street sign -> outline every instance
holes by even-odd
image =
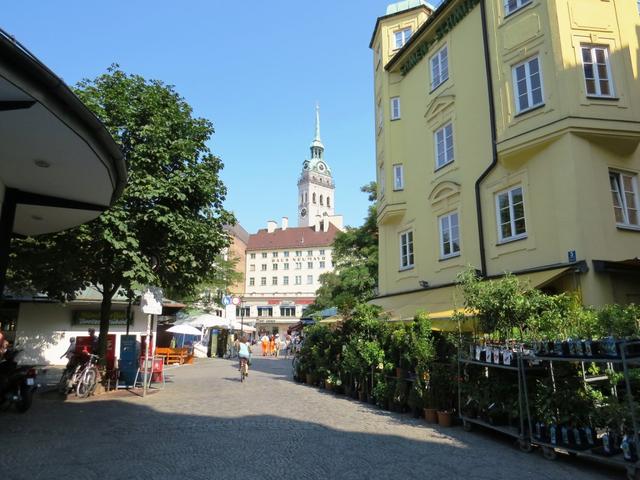
[[[232,299],[232,303],[237,306],[238,305],[241,303],[241,299],[239,297],[235,296]]]
[[[142,295],[140,304],[142,310],[144,314],[162,315],[162,306],[163,294],[162,289],[156,287],[148,286]]]
[[[227,295],[224,295],[222,298],[222,304],[225,306],[227,306],[231,304],[232,303],[232,299],[231,296]]]

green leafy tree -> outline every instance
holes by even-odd
[[[226,190],[218,175],[223,166],[221,160],[212,154],[206,144],[214,131],[210,121],[192,116],[191,108],[173,87],[156,80],[147,80],[140,76],[127,74],[114,65],[94,80],[82,80],[74,91],[105,125],[119,145],[126,159],[129,172],[128,185],[116,204],[93,221],[70,230],[40,237],[14,240],[8,282],[10,288],[43,291],[52,297],[64,300],[72,299],[79,290],[93,284],[102,292],[99,353],[102,357],[105,352],[112,298],[119,291],[131,292],[138,285],[155,284],[177,294],[192,295],[201,283],[211,276],[217,256],[230,242],[222,226],[235,223],[233,216],[223,208]]]
[[[354,307],[358,304],[369,300],[374,297],[378,278],[378,230],[376,220],[377,215],[375,204],[371,204],[368,209],[368,213],[362,226],[355,228],[348,227],[345,232],[341,232],[336,235],[333,246],[333,253],[334,271],[320,275],[319,281],[321,285],[317,292],[317,298],[307,311],[309,313],[336,306],[343,316],[349,316]],[[370,202],[375,202],[377,193],[376,182],[371,182],[360,188],[362,192],[367,193]]]

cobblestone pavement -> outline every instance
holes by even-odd
[[[446,479],[495,480],[499,479],[598,480],[624,477],[623,472],[611,471],[567,457],[550,463],[540,453],[524,454],[514,447],[511,440],[481,432],[465,432],[459,427],[447,429],[427,426],[423,421],[396,414],[293,382],[289,379],[290,361],[256,358],[247,382],[241,384],[235,362],[217,359],[200,360],[197,364],[169,370],[170,380],[165,389],[144,399],[125,392],[84,400],[60,401],[53,393],[38,396],[32,409],[24,415],[8,412],[0,414],[0,478],[5,479],[222,479]]]

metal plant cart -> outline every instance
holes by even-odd
[[[640,346],[640,341],[635,341],[623,341],[617,343],[619,356],[615,357],[575,356],[571,357],[559,356],[543,356],[532,354],[525,359],[529,362],[549,362],[550,374],[554,376],[553,363],[558,362],[582,363],[583,378],[585,382],[604,380],[609,377],[587,378],[584,372],[584,363],[595,363],[621,366],[625,384],[626,396],[631,415],[633,435],[633,443],[637,453],[639,448],[638,437],[638,420],[634,406],[634,402],[629,373],[631,367],[640,368],[640,357],[635,356],[629,357],[630,346],[636,349]],[[627,470],[627,477],[631,480],[640,480],[640,461],[631,462],[625,460],[622,453],[611,456],[598,455],[588,450],[577,449],[567,445],[552,444],[534,437],[529,438],[532,444],[542,447],[545,458],[552,460],[556,458],[558,452],[591,459],[601,463],[624,468]],[[529,368],[521,368],[523,384],[526,389],[526,373]],[[529,414],[529,423],[532,420]],[[615,384],[611,388],[616,389]]]
[[[515,364],[508,365],[479,360],[472,358],[465,358],[459,351],[458,360],[458,409],[460,418],[463,423],[463,427],[466,431],[470,431],[474,425],[478,425],[490,429],[506,434],[517,439],[519,448],[525,452],[532,452],[532,446],[530,434],[532,430],[528,399],[526,388],[524,370],[523,351],[522,346],[518,346],[514,360]],[[478,418],[473,418],[463,415],[462,400],[462,370],[465,365],[475,365],[487,368],[486,373],[489,376],[492,369],[500,369],[513,372],[517,376],[518,388],[519,428],[511,426],[494,425]]]

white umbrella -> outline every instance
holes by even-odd
[[[223,327],[227,326],[227,321],[221,317],[216,316],[209,314],[202,314],[192,318],[188,323],[193,326],[198,326],[206,328],[219,327]]]
[[[168,332],[182,334],[187,334],[191,335],[202,336],[202,332],[196,328],[190,325],[186,324],[182,324],[178,325],[175,325],[166,330]]]

